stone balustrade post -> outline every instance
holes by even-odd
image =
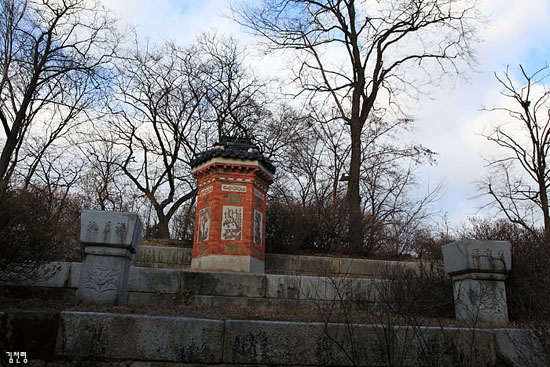
[[[511,244],[506,241],[464,240],[451,243],[442,247],[445,271],[452,277],[453,285],[456,318],[465,322],[508,323],[508,312],[505,287],[504,281],[511,269]]]
[[[137,250],[143,227],[142,223],[138,215],[134,213],[99,211],[90,211],[86,210],[81,213],[81,232],[80,239],[85,249],[85,255],[80,274],[79,285],[76,295],[78,301],[105,304],[125,304],[126,296],[131,258]]]

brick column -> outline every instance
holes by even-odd
[[[266,201],[268,186],[273,181],[274,167],[258,150],[256,146],[246,143],[220,142],[192,162],[193,174],[198,184],[198,197],[191,268],[200,269],[212,269],[236,271],[263,272],[265,259]]]

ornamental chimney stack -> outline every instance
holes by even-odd
[[[210,149],[200,154],[191,163],[193,177],[197,180],[198,194],[194,237],[191,267],[195,269],[210,269],[249,272],[264,272],[266,220],[266,200],[268,187],[272,183],[275,169],[271,162],[261,154],[257,146],[252,144],[249,139],[239,139],[232,141],[223,138]]]

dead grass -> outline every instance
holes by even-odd
[[[139,245],[142,246],[146,246],[169,247],[192,248],[192,241],[186,241],[167,239],[152,239],[142,238]]]

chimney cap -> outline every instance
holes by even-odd
[[[198,154],[190,163],[191,167],[193,168],[214,158],[218,157],[247,160],[255,160],[261,162],[271,173],[275,173],[275,168],[271,161],[261,153],[259,147],[251,142],[251,138],[231,138],[222,136],[219,142],[215,143],[212,148],[204,152]]]

